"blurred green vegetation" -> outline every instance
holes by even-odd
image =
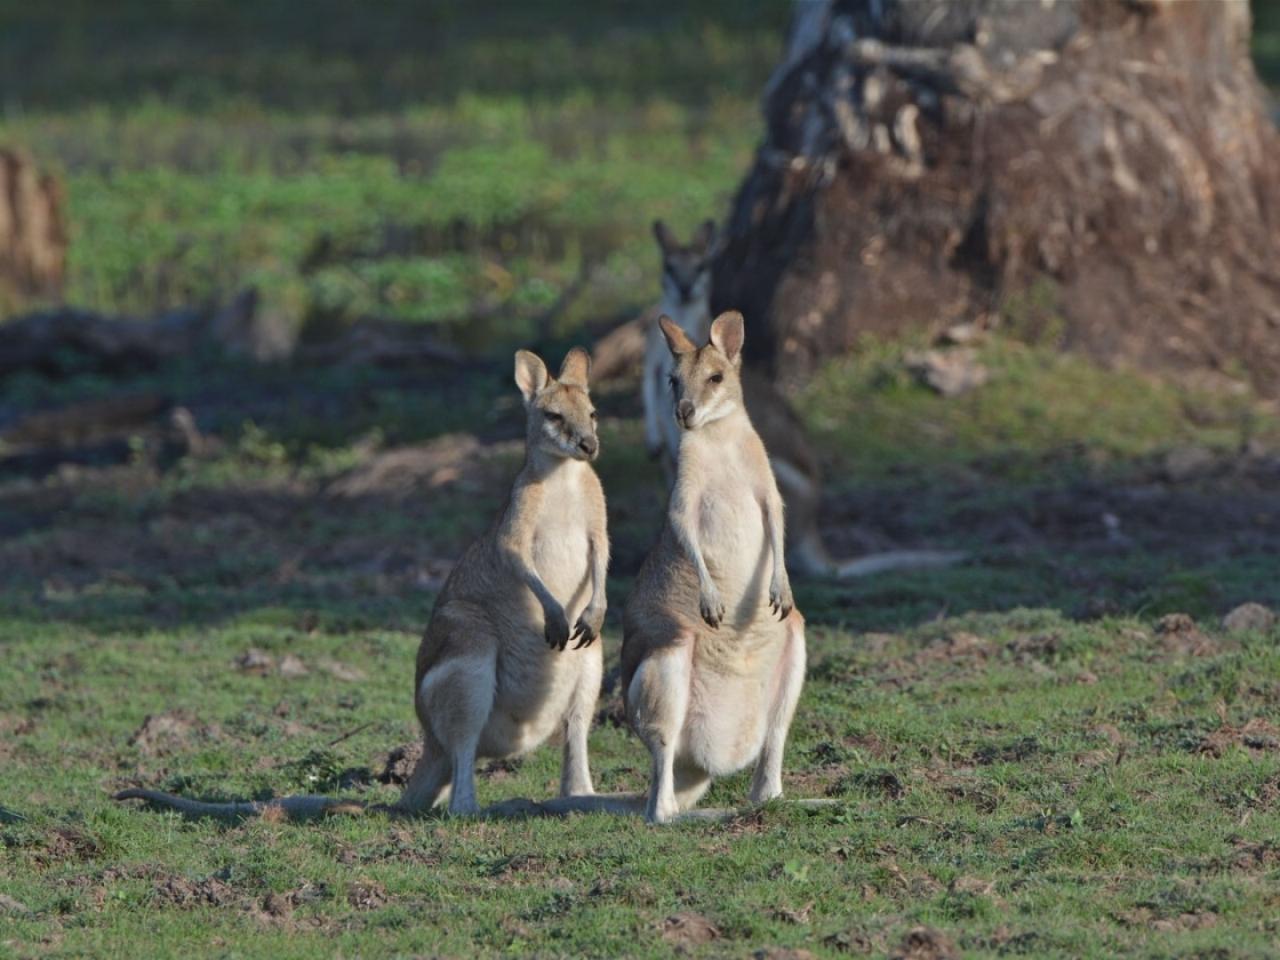
[[[705,217],[721,217],[760,137],[758,95],[781,49],[790,7],[788,0],[677,0],[460,4],[443,0],[386,0],[374,6],[327,0],[308,2],[73,0],[51,6],[0,0],[0,142],[22,143],[68,181],[73,238],[66,296],[69,302],[107,312],[150,314],[180,305],[225,300],[245,285],[258,285],[269,307],[325,329],[368,315],[444,325],[455,338],[494,345],[522,340],[553,307],[559,333],[616,319],[647,304],[657,291],[657,263],[646,226],[659,215],[684,228]],[[1280,67],[1280,19],[1274,5],[1256,2],[1258,64],[1274,80]]]
[[[271,306],[325,327],[368,316],[453,325],[456,336],[489,343],[521,339],[553,303],[561,330],[618,317],[643,305],[657,289],[657,261],[646,226],[661,215],[682,226],[722,213],[759,137],[757,94],[778,54],[788,13],[787,3],[525,4],[384,3],[372,9],[340,2],[243,4],[229,2],[72,4],[46,9],[0,0],[0,88],[5,90],[0,140],[23,143],[68,180],[73,231],[67,300],[104,311],[143,314],[223,298],[251,283],[261,288]]]

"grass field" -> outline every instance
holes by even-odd
[[[557,822],[397,822],[378,815],[305,824],[200,825],[113,804],[109,791],[138,783],[211,799],[317,792],[388,801],[397,789],[376,780],[390,749],[416,736],[408,689],[414,648],[448,561],[499,505],[519,456],[519,411],[506,372],[397,375],[372,370],[302,371],[287,381],[237,367],[171,372],[123,388],[170,390],[206,430],[205,450],[170,462],[143,436],[130,462],[6,480],[0,487],[0,637],[7,676],[1,687],[0,951],[21,957],[97,954],[268,956],[344,955],[741,956],[772,947],[817,955],[929,956],[1086,955],[1265,957],[1280,949],[1275,879],[1280,868],[1280,631],[1226,632],[1220,615],[1249,599],[1280,608],[1273,547],[1280,528],[1275,416],[1242,397],[1226,402],[1090,367],[1014,343],[984,348],[995,377],[989,391],[944,401],[900,376],[901,349],[883,347],[832,371],[799,399],[829,458],[828,539],[844,551],[923,543],[970,549],[972,561],[949,571],[881,576],[850,584],[797,582],[809,629],[811,668],[786,763],[787,794],[839,800],[817,813],[776,805],[721,824],[660,828],[598,815]],[[603,393],[603,459],[615,550],[606,656],[616,663],[621,603],[661,513],[658,475],[642,454],[631,388]],[[617,689],[604,693],[591,745],[598,789],[643,790],[647,755],[621,725]],[[481,802],[553,792],[558,753],[550,746],[521,761],[482,766]],[[7,401],[23,409],[121,390],[90,378],[56,386],[29,381]],[[735,805],[747,790],[744,775],[717,783],[706,803]],[[383,455],[418,453],[400,472],[378,469]]]
[[[616,817],[494,823],[337,816],[318,823],[197,824],[111,802],[110,792],[137,783],[213,800],[321,792],[374,802],[397,796],[380,777],[391,751],[416,737],[410,690],[414,648],[450,562],[499,507],[520,458],[521,414],[505,351],[576,282],[554,332],[565,344],[650,302],[658,271],[647,222],[666,215],[682,227],[722,212],[759,136],[756,95],[776,56],[786,3],[508,4],[489,17],[451,3],[387,1],[376,20],[337,0],[317,0],[305,25],[285,2],[170,4],[160,19],[151,0],[50,7],[0,0],[0,141],[20,140],[67,177],[74,230],[68,299],[101,310],[145,314],[259,285],[270,304],[319,329],[371,315],[437,325],[486,354],[474,368],[254,367],[200,357],[132,378],[14,376],[0,384],[0,428],[63,405],[151,393],[189,411],[204,437],[198,448],[176,448],[163,424],[125,433],[77,463],[0,470],[0,956],[750,956],[1263,958],[1280,950],[1280,628],[1225,629],[1221,617],[1249,600],[1280,611],[1280,413],[1245,392],[1148,380],[1019,340],[1017,311],[979,351],[991,383],[956,399],[936,397],[910,374],[906,344],[870,343],[823,371],[795,399],[827,468],[824,536],[840,556],[911,545],[964,549],[970,559],[953,569],[794,585],[809,626],[810,671],[784,766],[787,795],[838,801],[817,812],[776,804],[724,822],[657,829]],[[598,396],[613,544],[606,665],[617,663],[622,603],[663,511],[659,471],[643,457],[635,387],[623,383]],[[648,756],[621,723],[617,688],[603,690],[590,746],[598,790],[644,790]],[[519,761],[481,765],[480,802],[550,795],[558,782],[558,752],[549,746]],[[1276,18],[1258,3],[1257,60],[1276,77]],[[715,784],[706,805],[737,805],[748,788],[745,774]]]

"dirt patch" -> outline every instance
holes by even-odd
[[[996,763],[1014,763],[1021,762],[1035,755],[1041,751],[1041,745],[1035,737],[1024,737],[1003,745],[986,745],[976,750],[973,756],[973,763],[981,765],[990,765]]]
[[[894,800],[900,800],[907,792],[907,787],[897,774],[888,770],[870,770],[856,772],[840,779],[830,790],[831,795],[850,793],[883,797]]]
[[[683,912],[667,916],[661,923],[661,936],[663,940],[672,945],[677,952],[686,952],[690,947],[699,946],[720,939],[721,933],[718,927],[703,915],[691,912]]]
[[[811,918],[812,910],[815,905],[812,901],[798,908],[778,908],[774,910],[774,916],[783,922],[795,925],[809,925]]]
[[[197,881],[174,875],[166,878],[156,883],[152,896],[154,901],[161,905],[183,908],[194,908],[208,906],[221,907],[231,905],[238,901],[239,897],[231,886],[217,877],[208,877]]]
[[[1240,727],[1223,722],[1217,729],[1203,737],[1196,746],[1196,751],[1218,758],[1222,756],[1233,747],[1240,747],[1254,754],[1259,755],[1280,750],[1280,730],[1275,725],[1260,717],[1253,717]]]
[[[366,911],[380,909],[389,903],[390,899],[385,888],[381,884],[366,881],[352,884],[348,890],[347,899],[350,906],[357,910]]]
[[[549,873],[552,865],[547,858],[535,854],[519,853],[499,860],[489,869],[488,875],[498,880],[522,876],[544,876]]]
[[[382,769],[375,779],[384,784],[402,786],[407,783],[422,756],[422,744],[419,740],[397,746],[385,756]]]
[[[1202,657],[1216,655],[1219,651],[1219,646],[1201,631],[1193,618],[1184,613],[1171,613],[1161,618],[1156,625],[1156,633],[1163,651],[1169,655]]]
[[[135,747],[144,755],[150,757],[162,756],[187,749],[193,740],[219,740],[223,735],[221,728],[216,724],[202,724],[189,711],[176,710],[153,714],[148,714],[130,739],[129,744]]]
[[[858,929],[852,929],[843,931],[837,931],[827,935],[823,939],[823,944],[830,949],[843,953],[858,954],[869,954],[878,949],[877,942],[865,931]]]
[[[960,956],[959,950],[953,941],[940,931],[926,927],[916,927],[908,932],[891,956],[893,960],[959,960]]]
[[[985,660],[991,652],[990,643],[982,637],[963,631],[955,631],[932,643],[913,658],[917,664],[928,664],[940,662],[970,662],[976,660]]]
[[[97,838],[80,828],[71,826],[62,826],[54,829],[47,835],[40,851],[34,857],[41,865],[46,866],[73,861],[79,862],[96,859],[103,854],[102,844]]]
[[[1248,872],[1267,871],[1280,867],[1280,844],[1271,841],[1255,842],[1238,840],[1233,843],[1233,853],[1230,858],[1231,865],[1236,869]]]
[[[1016,661],[1024,664],[1031,660],[1042,661],[1051,661],[1059,654],[1061,647],[1061,637],[1053,632],[1020,636],[1006,644],[1005,651]]]

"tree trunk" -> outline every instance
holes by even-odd
[[[727,245],[715,268],[715,308],[737,308],[767,324],[768,336],[748,338],[748,359],[786,380],[805,376],[824,356],[852,348],[861,336],[940,329],[964,320],[1001,320],[1017,336],[1059,343],[1103,359],[1152,369],[1247,374],[1264,393],[1280,394],[1280,144],[1249,56],[1248,0],[1042,0],[800,0],[790,50],[765,91],[766,138],[734,202]]]
[[[0,318],[29,299],[52,299],[61,295],[67,239],[64,223],[62,190],[57,180],[50,175],[39,174],[29,156],[0,146]]]

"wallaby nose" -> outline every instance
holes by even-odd
[[[599,450],[599,441],[594,437],[585,437],[579,443],[579,447],[582,452],[589,457],[595,457]]]
[[[685,399],[679,401],[677,408],[677,418],[683,425],[687,427],[694,414],[694,405],[692,401]]]

